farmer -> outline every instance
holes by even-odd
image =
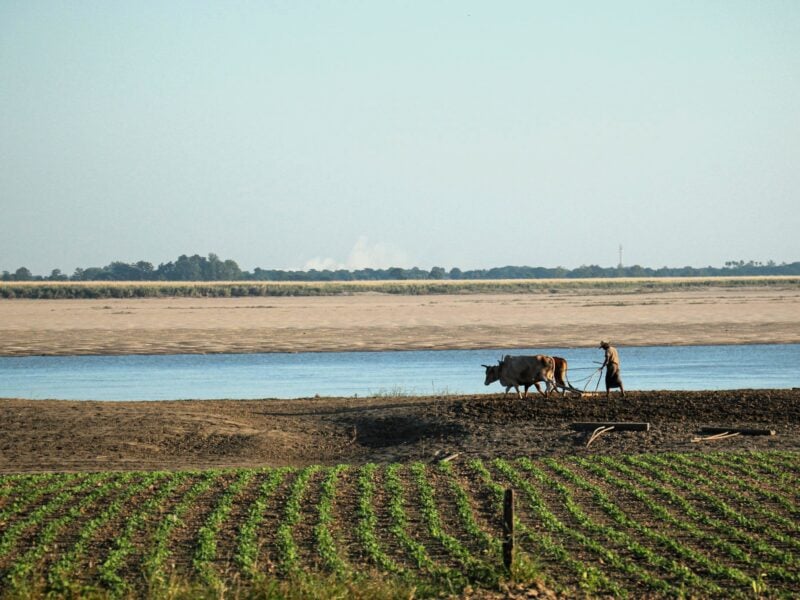
[[[605,385],[606,385],[607,399],[609,398],[609,390],[612,388],[620,388],[622,397],[624,397],[624,389],[621,377],[618,350],[605,341],[602,340],[599,347],[605,351],[605,359],[599,370],[606,368]]]

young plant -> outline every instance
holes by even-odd
[[[279,572],[284,576],[298,575],[301,569],[299,553],[293,537],[293,531],[301,516],[301,504],[311,478],[321,467],[313,464],[299,472],[296,477],[286,502],[283,520],[276,533],[276,537],[279,565]]]
[[[260,547],[258,543],[258,530],[264,519],[264,515],[270,501],[279,485],[282,483],[290,469],[285,468],[267,470],[265,479],[259,487],[257,496],[250,508],[246,518],[239,530],[235,562],[246,576],[253,579],[258,577],[258,558]]]
[[[213,566],[213,562],[217,555],[217,535],[232,509],[234,501],[243,489],[248,485],[254,474],[253,470],[238,470],[238,475],[232,484],[228,485],[218,502],[201,527],[198,532],[196,549],[193,559],[193,566],[200,579],[213,589],[222,590],[222,582]]]

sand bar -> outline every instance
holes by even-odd
[[[558,347],[592,347],[605,338],[621,346],[779,343],[800,343],[800,290],[795,286],[746,287],[738,288],[708,286],[696,289],[629,293],[594,291],[567,291],[556,293],[411,295],[369,294],[311,297],[175,298],[76,300],[0,300],[0,356],[93,354],[230,353],[320,351]]]

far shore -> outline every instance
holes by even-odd
[[[795,285],[782,285],[734,287],[714,286],[660,291],[568,290],[557,293],[499,293],[400,295],[372,293],[334,296],[221,298],[193,297],[62,300],[0,300],[0,356],[109,354],[237,353],[321,351],[567,347],[596,347],[602,339],[620,346],[788,343],[800,343],[800,289]]]

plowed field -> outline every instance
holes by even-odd
[[[129,469],[170,469],[274,466],[431,460],[457,453],[463,458],[516,458],[520,456],[550,456],[710,450],[800,450],[800,389],[681,392],[630,392],[623,398],[616,394],[583,398],[533,395],[524,400],[498,394],[467,396],[352,398],[315,398],[292,400],[246,400],[151,402],[95,402],[0,400],[0,472]],[[631,421],[651,423],[649,432],[612,432],[603,435],[587,449],[584,436],[569,429],[575,421]],[[739,436],[715,441],[693,442],[704,425],[774,429],[775,436]]]

